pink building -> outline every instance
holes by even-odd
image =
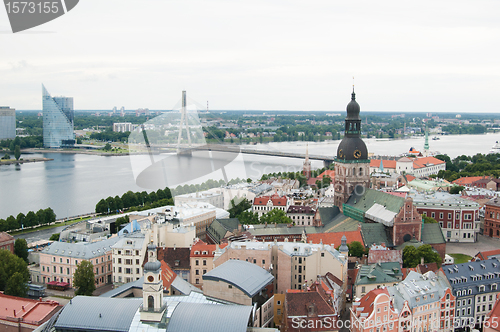
[[[14,244],[15,240],[14,237],[9,234],[5,232],[0,232],[0,250],[3,249],[11,251],[13,254],[14,252]]]
[[[69,283],[71,288],[73,285],[73,275],[77,268],[78,264],[85,260],[89,261],[94,265],[94,270],[96,287],[100,287],[112,283],[112,251],[111,246],[121,239],[119,236],[105,240],[92,243],[75,243],[55,242],[40,252],[40,273],[42,278],[41,282],[45,284],[52,281],[65,282]]]

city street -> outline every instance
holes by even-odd
[[[480,251],[492,250],[500,248],[500,239],[496,239],[488,237],[482,235],[478,235],[478,239],[476,243],[447,243],[446,249],[446,253],[458,253],[465,254],[470,256],[474,256]]]

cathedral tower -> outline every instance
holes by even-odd
[[[141,321],[146,321],[159,322],[161,321],[166,309],[166,305],[163,304],[163,281],[161,277],[161,263],[157,259],[157,246],[152,242],[147,246],[148,261],[144,266],[143,298],[143,302],[141,310]]]
[[[354,191],[358,194],[363,194],[365,188],[369,188],[369,168],[370,162],[368,159],[368,151],[366,146],[361,137],[361,128],[360,107],[355,98],[354,88],[353,87],[352,98],[347,107],[347,116],[345,120],[345,134],[337,150],[337,156],[335,159],[334,204],[343,212],[343,205]]]

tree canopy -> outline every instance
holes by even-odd
[[[92,296],[92,295],[96,288],[95,283],[95,276],[94,272],[93,265],[90,261],[83,260],[78,266],[74,274],[74,280],[73,285],[76,290],[74,295],[81,295]]]
[[[285,212],[283,210],[275,208],[268,212],[264,214],[260,217],[260,222],[261,224],[265,223],[269,224],[278,223],[276,224],[285,223],[292,223],[292,220],[288,217],[287,217]]]
[[[429,244],[425,244],[417,248],[413,246],[409,245],[404,248],[403,253],[403,267],[408,268],[412,268],[416,266],[421,263],[421,258],[424,257],[424,263],[429,263],[436,262],[439,268],[441,266],[442,260],[440,255],[432,249],[432,248]]]
[[[22,259],[27,263],[28,263],[28,247],[27,242],[25,239],[19,238],[15,240],[14,247],[14,251],[15,255],[16,255]]]
[[[7,250],[0,250],[0,290],[6,291],[8,284],[10,290],[14,291],[13,284],[16,283],[27,283],[29,279],[29,271],[27,267],[27,263],[21,258],[13,254]],[[9,280],[17,273],[18,274],[9,284]],[[19,274],[21,277],[20,279]]]

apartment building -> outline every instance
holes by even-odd
[[[436,192],[432,194],[420,194],[416,193],[410,195],[413,199],[413,203],[419,213],[426,216],[434,218],[440,225],[443,235],[447,242],[462,242],[466,243],[476,242],[477,236],[480,230],[480,223],[479,212],[480,208],[479,204],[471,200],[458,197],[445,192]]]
[[[339,252],[332,245],[295,242],[232,242],[225,248],[216,250],[214,261],[214,266],[216,267],[229,260],[243,260],[257,265],[271,272],[275,279],[274,292],[283,294],[289,289],[303,289],[312,283],[316,279],[318,275],[324,275],[330,272],[342,281],[344,294],[347,284],[347,256],[348,250],[345,237],[343,237]]]
[[[41,251],[40,252],[40,269],[41,281],[45,284],[52,281],[67,282],[72,288],[73,282],[73,275],[79,263],[85,260],[89,261],[94,265],[95,281],[96,287],[100,287],[112,283],[112,246],[119,241],[122,237],[114,237],[102,241],[91,243],[75,243],[55,242]]]
[[[267,213],[274,209],[280,209],[286,213],[288,209],[291,204],[291,200],[285,196],[280,196],[276,194],[270,196],[266,196],[256,197],[253,202],[252,208],[252,212],[257,213],[260,219],[262,215]]]
[[[432,272],[428,272],[424,275],[411,271],[403,281],[394,286],[373,289],[352,305],[351,309],[351,331],[362,332],[385,331],[389,332],[404,331],[453,331],[455,298],[445,279],[436,275]]]
[[[120,285],[140,279],[143,275],[143,268],[142,268],[149,241],[149,236],[140,232],[136,232],[122,238],[112,246],[113,270],[113,284]]]
[[[461,327],[466,327],[472,322],[476,322],[484,321],[489,313],[492,309],[499,291],[500,277],[500,263],[495,257],[494,259],[482,260],[460,264],[444,266],[441,273],[446,277],[456,299],[456,311],[455,316]]]
[[[214,256],[218,245],[212,244],[208,244],[198,239],[191,247],[190,256],[190,283],[195,286],[201,288],[203,287],[203,275],[211,271],[214,267]],[[224,248],[228,244],[221,244],[220,248]]]

